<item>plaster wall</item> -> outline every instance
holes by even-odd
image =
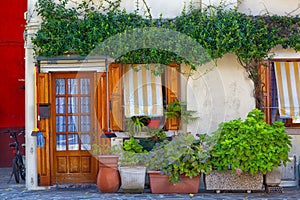
[[[243,67],[241,67],[234,55],[228,54],[216,62],[218,63],[211,62],[199,68],[199,70],[188,80],[187,93],[187,97],[188,109],[197,111],[198,120],[187,125],[187,131],[194,133],[210,133],[218,128],[218,123],[238,118],[245,118],[248,112],[252,110],[255,106],[255,101],[253,95],[253,83],[247,76],[247,74]]]
[[[266,14],[273,15],[277,14],[278,15],[299,15],[300,13],[300,1],[298,0],[241,0],[238,6],[238,10],[241,12],[252,15],[262,15]]]
[[[300,152],[300,145],[299,147],[300,141],[300,129],[293,129],[287,128],[286,130],[288,134],[292,137],[292,146],[290,151],[290,155],[296,155],[296,157],[299,164]]]

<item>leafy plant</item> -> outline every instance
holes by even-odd
[[[104,143],[102,144],[92,144],[92,148],[91,153],[94,155],[116,155],[118,151],[118,147],[119,148],[117,145],[111,146],[111,144],[109,143]]]
[[[143,147],[144,146],[140,145],[138,141],[132,137],[130,137],[129,140],[126,140],[123,145],[122,147],[124,151],[127,151],[135,153],[142,153],[143,151]]]
[[[134,116],[129,119],[127,119],[127,125],[126,129],[129,133],[129,137],[132,137],[138,135],[142,132],[143,128],[145,128],[148,124],[149,119],[150,121],[150,117],[146,116]]]
[[[184,123],[186,124],[199,118],[197,117],[192,116],[197,112],[193,110],[187,110],[187,104],[186,102],[176,101],[172,101],[174,102],[170,102],[167,106],[167,109],[165,113],[167,119],[181,119],[182,123]]]
[[[167,137],[166,133],[160,128],[148,128],[147,131],[147,135],[149,135],[154,142],[159,141],[165,140]]]
[[[217,131],[213,133],[213,137],[216,138],[216,142],[212,150],[212,156],[211,161],[215,169],[223,171],[228,170],[230,167],[235,173],[237,169],[254,174],[261,172],[264,174],[268,171],[271,171],[274,167],[278,167],[282,162],[285,166],[289,160],[288,155],[291,145],[291,137],[286,134],[284,124],[281,122],[274,122],[271,126],[264,121],[264,114],[259,109],[255,109],[248,113],[247,118],[243,121],[240,119],[232,120],[228,122],[221,123]]]
[[[121,165],[124,166],[131,166],[142,165],[144,164],[142,156],[142,154],[148,152],[144,150],[143,151],[143,146],[139,144],[139,141],[132,137],[130,137],[129,140],[127,140],[124,142],[122,147],[119,152],[120,156],[119,160]]]
[[[142,166],[144,165],[143,154],[145,153],[138,153],[130,151],[124,151],[124,150],[120,152],[120,154],[119,161],[121,166]]]
[[[211,165],[209,159],[209,145],[208,147],[203,139],[196,140],[192,134],[185,134],[181,133],[170,141],[166,140],[162,142],[157,144],[151,151],[144,155],[145,164],[148,170],[159,170],[165,174],[169,177],[169,181],[175,184],[181,181],[180,175],[184,175],[190,177],[198,176],[200,174],[209,172],[211,169]]]

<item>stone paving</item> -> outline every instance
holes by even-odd
[[[13,200],[45,199],[50,200],[80,200],[84,199],[111,200],[132,200],[136,199],[143,200],[154,200],[158,199],[171,200],[195,200],[199,199],[208,200],[248,200],[252,199],[263,200],[293,200],[300,199],[300,190],[297,188],[284,188],[282,193],[278,192],[274,192],[266,193],[264,191],[249,193],[226,192],[222,192],[218,194],[213,192],[209,192],[204,190],[200,188],[199,193],[195,194],[151,194],[149,189],[145,189],[145,192],[141,194],[125,194],[121,192],[110,194],[104,194],[99,191],[96,185],[90,185],[87,187],[80,187],[82,188],[75,187],[61,188],[55,187],[45,190],[30,190],[26,189],[24,181],[16,185],[13,178],[8,184],[11,168],[0,168],[0,200],[12,199]]]

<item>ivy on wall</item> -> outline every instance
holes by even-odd
[[[271,49],[278,45],[300,51],[300,18],[296,16],[267,16],[250,16],[239,12],[235,9],[224,9],[224,6],[210,7],[200,10],[190,7],[183,10],[180,16],[170,19],[160,19],[145,18],[135,13],[130,13],[120,9],[120,0],[114,2],[105,0],[106,6],[101,5],[96,8],[90,1],[84,1],[75,7],[68,7],[69,0],[59,0],[58,4],[50,0],[37,0],[37,12],[43,19],[41,27],[33,39],[35,56],[59,56],[67,54],[75,54],[83,56],[89,55],[99,44],[104,44],[103,52],[109,54],[119,63],[157,63],[168,64],[172,62],[180,63],[184,62],[192,66],[193,71],[207,61],[209,56],[212,59],[220,58],[227,53],[232,53],[236,55],[241,64],[246,70],[256,86],[255,96],[258,100],[256,104],[261,104],[259,97],[261,94],[258,67],[261,61],[267,57]],[[147,45],[137,46],[148,41],[142,41],[138,44],[126,47],[129,51],[123,51],[124,44],[117,44],[115,40],[108,39],[132,30],[148,30],[149,41],[154,40],[150,36],[157,34],[157,28],[172,31],[180,34],[176,35],[176,40],[171,40],[167,38],[160,38],[157,43],[166,48],[147,48]],[[203,48],[208,56],[197,58],[199,53],[186,44],[186,35]],[[187,58],[173,49],[181,49],[188,50],[198,62],[192,62],[193,58]],[[131,37],[131,41],[139,40],[139,32],[136,31],[136,38]]]

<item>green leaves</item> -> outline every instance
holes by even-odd
[[[219,129],[215,132],[214,132],[212,137],[216,138],[216,143],[213,148],[212,153],[212,163],[215,168],[222,171],[227,170],[229,166],[234,171],[238,168],[244,171],[250,171],[252,174],[260,172],[265,173],[280,165],[281,163],[286,164],[289,160],[288,155],[291,145],[291,137],[285,132],[285,128],[282,122],[275,122],[271,126],[264,121],[264,115],[259,109],[255,109],[248,113],[247,118],[243,121],[240,119],[233,120],[220,124]]]
[[[204,63],[212,59],[220,58],[227,53],[235,53],[241,62],[247,64],[260,61],[267,56],[270,50],[277,45],[281,45],[285,48],[289,47],[300,51],[300,38],[299,17],[275,16],[249,16],[242,13],[239,13],[237,9],[224,9],[224,5],[197,10],[184,8],[180,16],[170,19],[146,19],[139,15],[132,13],[128,13],[124,10],[120,10],[120,1],[107,3],[106,7],[101,6],[96,9],[90,9],[95,6],[89,2],[84,2],[77,4],[73,7],[66,6],[70,0],[60,0],[58,4],[50,0],[38,0],[37,5],[37,12],[42,17],[43,21],[40,29],[32,40],[34,45],[34,51],[37,56],[59,56],[65,54],[75,54],[86,56],[98,45],[109,38],[118,34],[135,29],[152,28],[170,30],[183,34],[173,37],[167,34],[168,38],[160,38],[163,36],[158,35],[158,43],[164,46],[169,45],[175,47],[166,49],[153,47],[145,48],[134,48],[124,51],[124,45],[118,46],[107,46],[107,51],[119,56],[115,58],[116,62],[125,63],[155,63],[168,64],[172,62],[189,64],[195,70]],[[203,48],[203,52],[199,52],[193,43],[187,42],[186,37],[190,37],[194,42]],[[143,43],[148,41],[141,41],[137,37],[136,41]],[[153,35],[157,34],[153,31]]]
[[[210,160],[209,147],[206,143],[205,137],[201,137],[202,139],[198,140],[191,134],[186,134],[182,133],[175,137],[170,141],[166,141],[162,143],[159,143],[156,147],[146,154],[144,159],[146,164],[147,168],[151,170],[159,170],[163,173],[169,176],[169,181],[175,184],[180,181],[180,175],[184,175],[190,177],[198,176],[202,173],[206,173],[212,170]]]

